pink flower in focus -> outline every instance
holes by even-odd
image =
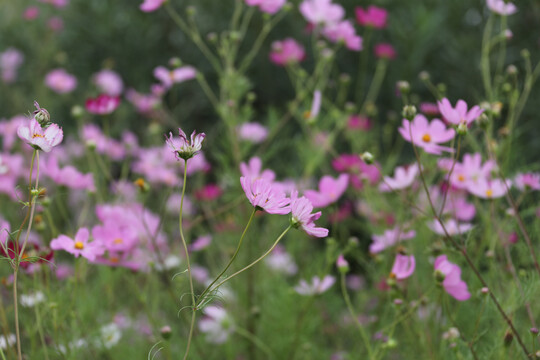
[[[169,70],[162,66],[158,66],[154,71],[154,76],[160,81],[163,86],[167,89],[171,88],[174,84],[183,82],[195,78],[197,73],[195,68],[191,66],[184,66],[177,68],[173,70]]]
[[[300,280],[299,284],[293,288],[297,293],[301,295],[309,296],[321,294],[325,292],[335,283],[336,279],[333,276],[327,275],[321,280],[318,276],[313,276],[311,285],[304,280]]]
[[[271,214],[287,214],[291,212],[290,204],[291,200],[286,197],[284,192],[274,187],[270,182],[263,178],[254,179],[247,177],[241,177],[240,179],[241,185],[249,201],[255,208],[259,208]]]
[[[24,60],[24,55],[18,50],[14,48],[9,48],[0,54],[0,67],[2,79],[5,83],[12,83],[16,80],[17,76],[17,71],[20,66]]]
[[[251,178],[253,180],[260,178],[264,178],[270,183],[274,181],[275,177],[275,173],[271,170],[268,169],[262,170],[262,160],[258,157],[254,157],[249,160],[248,164],[242,162],[240,165],[240,171],[242,176]]]
[[[507,180],[506,186],[502,180],[498,179],[492,179],[490,180],[482,179],[474,183],[470,183],[467,185],[467,189],[471,194],[484,199],[488,199],[499,198],[503,196],[507,193],[507,187],[510,188],[511,186],[511,181]]]
[[[338,4],[334,4],[329,0],[304,0],[299,7],[301,13],[307,21],[311,24],[317,25],[322,24],[332,24],[341,21],[345,14],[345,12],[342,6]]]
[[[382,192],[387,192],[395,190],[399,190],[407,188],[411,186],[416,178],[418,171],[418,166],[416,163],[406,167],[397,167],[394,171],[394,177],[392,178],[385,176],[384,181],[380,184],[379,189]]]
[[[415,258],[413,255],[409,256],[400,254],[398,253],[394,262],[391,272],[390,277],[398,280],[402,280],[407,278],[411,276],[414,272],[415,268]]]
[[[351,21],[349,20],[345,20],[340,22],[327,24],[322,30],[322,34],[332,42],[336,42],[343,41],[349,50],[358,51],[362,50],[362,38],[356,34],[356,31]]]
[[[500,15],[506,16],[511,15],[517,12],[517,8],[513,3],[502,0],[486,0],[487,7],[492,11]]]
[[[252,122],[248,122],[240,125],[237,129],[238,133],[238,137],[243,140],[247,140],[252,142],[256,144],[260,143],[266,139],[268,135],[268,129],[264,126],[258,123]]]
[[[446,255],[441,255],[436,258],[434,265],[435,271],[440,273],[445,276],[442,284],[446,292],[459,301],[464,301],[470,299],[470,294],[468,290],[467,284],[461,279],[461,270],[459,266],[453,263],[449,262]]]
[[[392,60],[396,58],[397,54],[394,48],[391,44],[385,43],[378,43],[380,44],[376,44],[374,49],[375,55],[378,58],[388,59]]]
[[[387,21],[387,17],[388,13],[384,8],[380,8],[376,6],[371,5],[365,10],[360,7],[356,7],[355,10],[356,18],[358,23],[363,26],[376,28],[379,29],[386,27]]]
[[[291,222],[295,228],[301,227],[308,235],[319,237],[327,237],[329,232],[328,229],[317,227],[314,222],[320,218],[322,212],[319,212],[312,214],[313,206],[310,201],[310,200],[303,196],[299,198],[296,190],[291,193],[290,208],[292,216]]]
[[[466,102],[461,99],[457,101],[455,109],[447,98],[443,98],[442,100],[437,102],[439,110],[443,117],[447,122],[451,124],[458,125],[463,123],[468,125],[478,118],[482,114],[484,110],[478,106],[474,106],[469,110]]]
[[[260,10],[261,11],[266,13],[273,14],[277,13],[285,4],[287,0],[245,0],[246,4],[249,6],[258,6]]]
[[[77,257],[82,256],[90,261],[94,261],[96,257],[104,254],[105,249],[101,243],[97,241],[89,242],[89,232],[87,228],[80,228],[76,234],[74,240],[65,235],[61,235],[51,241],[50,247],[54,250],[63,250]]]
[[[372,238],[373,241],[369,249],[370,253],[375,254],[380,252],[389,247],[393,246],[401,241],[410,239],[416,236],[416,232],[413,230],[406,232],[398,227],[387,230],[381,235],[373,235]]]
[[[536,173],[521,173],[516,176],[514,182],[515,186],[521,191],[528,190],[540,190],[540,174]]]
[[[103,115],[109,114],[115,111],[118,106],[119,106],[120,102],[120,96],[110,96],[106,94],[102,94],[95,98],[88,98],[85,103],[86,110],[90,113],[94,114]]]
[[[77,81],[76,77],[68,73],[63,69],[59,68],[51,71],[46,75],[45,80],[45,85],[57,93],[62,94],[71,92],[75,89],[77,85]]]
[[[45,152],[50,152],[54,146],[58,145],[63,140],[63,130],[56,124],[50,124],[47,128],[43,129],[42,127],[34,117],[30,122],[29,126],[22,125],[18,128],[17,133],[20,139],[24,140],[30,146],[37,150],[41,150]]]
[[[34,6],[30,6],[26,8],[23,14],[23,17],[24,19],[29,21],[34,20],[38,17],[40,12],[38,7]]]
[[[118,96],[122,93],[124,85],[121,77],[115,72],[108,69],[104,69],[93,75],[93,82],[97,87],[100,91],[110,96]]]
[[[349,175],[345,174],[341,174],[336,180],[330,176],[323,176],[319,183],[319,191],[311,190],[306,190],[304,193],[305,197],[309,199],[314,207],[318,208],[327,206],[337,201],[343,194],[347,188]]]
[[[172,132],[169,133],[169,138],[166,137],[166,143],[173,152],[177,160],[186,160],[193,157],[195,155],[200,151],[202,147],[202,143],[205,137],[205,133],[201,133],[197,134],[195,130],[191,135],[191,142],[188,140],[186,135],[183,130],[179,127],[179,138],[174,138]]]
[[[357,130],[366,131],[370,130],[372,126],[371,121],[370,119],[364,116],[360,115],[351,115],[348,120],[347,125],[347,127],[351,130]]]
[[[304,47],[292,38],[287,38],[281,41],[274,41],[272,44],[272,49],[270,53],[270,60],[274,63],[281,66],[285,66],[289,64],[301,62],[305,59],[306,55]]]
[[[167,0],[144,0],[144,1],[140,6],[140,10],[142,10],[144,12],[151,12],[156,11],[160,6],[161,8],[162,4]]]
[[[455,135],[454,129],[447,129],[443,122],[438,119],[434,119],[430,123],[422,114],[417,114],[411,123],[409,120],[403,119],[402,127],[398,128],[400,133],[406,141],[411,142],[415,145],[422,148],[427,152],[433,154],[439,155],[444,151],[451,152],[455,151],[451,148],[438,145],[440,144],[452,140]]]

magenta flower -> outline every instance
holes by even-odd
[[[291,193],[290,206],[292,215],[291,222],[295,228],[301,227],[308,235],[319,237],[327,237],[329,232],[328,229],[317,227],[314,222],[319,219],[322,213],[319,212],[312,214],[313,206],[308,198],[303,196],[299,198],[296,190]]]
[[[274,63],[281,66],[285,66],[289,64],[301,62],[305,59],[306,55],[304,47],[292,38],[287,38],[281,41],[274,41],[272,44],[272,49],[270,53],[270,60]]]
[[[215,200],[220,197],[223,193],[223,191],[219,185],[215,184],[207,184],[202,188],[196,191],[195,193],[195,197],[199,200],[207,201],[211,201]]]
[[[397,54],[396,51],[392,45],[387,43],[380,43],[375,45],[374,51],[377,58],[388,59],[392,60],[396,58]]]
[[[334,4],[329,0],[304,0],[299,7],[301,13],[308,22],[315,25],[324,24],[329,24],[336,23],[342,20],[345,14],[345,12],[342,6],[338,4]]]
[[[47,74],[45,78],[45,85],[57,93],[62,94],[71,92],[75,89],[77,85],[77,81],[76,77],[68,73],[63,69],[54,69]]]
[[[373,235],[372,238],[373,241],[369,248],[370,253],[375,254],[380,252],[389,247],[393,246],[401,241],[410,239],[416,236],[416,232],[413,230],[406,232],[398,227],[387,230],[381,235]]]
[[[406,167],[396,167],[393,178],[386,176],[384,177],[384,181],[379,186],[379,190],[382,192],[387,192],[395,190],[399,190],[407,188],[411,186],[416,178],[419,169],[416,163]]]
[[[181,83],[185,81],[190,80],[195,78],[197,73],[195,68],[191,66],[184,66],[171,70],[169,70],[162,66],[158,66],[154,71],[154,75],[161,83],[166,90],[170,88],[177,83]]]
[[[511,184],[511,180],[507,180],[506,186],[502,179],[493,179],[491,180],[481,179],[474,183],[469,183],[467,186],[467,190],[472,194],[478,197],[485,199],[489,199],[498,198],[504,196],[507,192],[507,187],[510,188]]]
[[[140,6],[140,10],[142,10],[144,12],[151,12],[155,11],[162,6],[162,4],[167,0],[144,0],[144,1]]]
[[[453,263],[449,262],[446,255],[441,255],[436,258],[434,265],[435,271],[441,273],[444,277],[442,284],[446,292],[459,301],[464,301],[470,299],[470,294],[468,290],[467,284],[461,279],[461,270],[459,266]]]
[[[29,126],[23,125],[19,126],[17,133],[20,138],[35,149],[44,151],[45,152],[50,152],[54,146],[58,145],[63,140],[63,131],[58,125],[53,123],[45,128],[44,129],[34,117],[30,122]]]
[[[397,253],[391,272],[390,277],[398,280],[402,280],[407,278],[411,276],[414,272],[416,263],[415,262],[415,257],[412,255],[408,256]]]
[[[387,17],[388,13],[384,8],[380,8],[376,6],[371,5],[365,10],[360,7],[356,7],[355,10],[356,18],[358,23],[363,26],[376,28],[379,29],[386,27],[387,21]]]
[[[309,296],[321,294],[325,292],[335,283],[336,279],[333,276],[327,275],[321,280],[319,277],[315,276],[312,279],[312,283],[310,284],[305,281],[306,280],[301,280],[297,286],[296,285],[294,289],[298,294],[303,295]]]
[[[124,86],[122,79],[117,73],[113,71],[108,69],[104,69],[93,75],[93,82],[98,88],[102,92],[110,96],[118,96],[122,93]]]
[[[484,110],[479,107],[480,106],[475,106],[468,110],[468,104],[463,100],[458,100],[454,109],[451,104],[447,98],[443,98],[442,100],[437,102],[439,110],[442,115],[447,122],[455,125],[464,124],[468,125],[478,118],[482,114]]]
[[[337,201],[343,194],[347,188],[349,176],[346,174],[341,174],[336,180],[330,176],[323,176],[319,183],[319,191],[311,190],[306,190],[304,193],[305,197],[307,197],[316,208],[325,207]]]
[[[268,129],[264,126],[258,123],[252,122],[248,122],[240,125],[237,129],[238,133],[238,137],[243,140],[246,140],[256,144],[260,143],[266,139],[268,135]]]
[[[258,6],[260,10],[261,11],[266,13],[273,14],[277,13],[285,4],[287,0],[245,0],[246,4],[249,6]]]
[[[249,201],[255,208],[259,208],[271,214],[287,214],[291,212],[291,209],[289,205],[291,203],[291,199],[287,198],[284,192],[274,186],[267,180],[263,178],[254,179],[247,177],[241,177],[240,179],[241,185]]]
[[[505,0],[486,0],[486,4],[489,9],[494,12],[500,15],[506,16],[511,15],[517,12],[517,8],[513,3],[504,1]]]
[[[113,112],[119,106],[120,100],[120,96],[111,96],[104,94],[102,94],[95,98],[88,98],[85,103],[86,110],[90,113],[94,114],[103,115],[109,114]]]
[[[24,19],[29,21],[34,20],[39,17],[40,11],[38,7],[36,6],[30,6],[26,8],[23,14],[23,17]]]
[[[322,30],[322,34],[332,42],[336,42],[343,41],[345,45],[349,50],[358,51],[362,50],[362,38],[356,34],[356,31],[351,21],[349,20],[345,20],[339,22],[327,24]]]
[[[105,249],[99,241],[89,241],[89,232],[87,228],[80,228],[76,234],[74,240],[65,235],[61,235],[51,241],[50,247],[54,250],[63,250],[77,257],[82,256],[90,261],[94,261],[96,257],[104,254]]]
[[[169,133],[169,138],[166,137],[166,142],[169,147],[174,153],[178,161],[180,159],[186,160],[193,157],[195,155],[201,150],[202,144],[205,137],[205,133],[196,134],[195,130],[191,135],[191,142],[188,140],[186,135],[183,130],[179,128],[179,138],[174,138],[172,132]]]
[[[516,176],[514,181],[515,185],[520,191],[529,190],[540,190],[540,173],[521,173]]]
[[[364,116],[360,115],[351,115],[348,120],[347,125],[348,128],[352,130],[357,130],[366,131],[370,130],[372,126],[371,121],[370,119]]]
[[[438,106],[436,103],[423,102],[421,103],[420,104],[420,111],[424,114],[430,116],[436,116],[440,114]]]
[[[255,180],[259,178],[265,178],[268,182],[272,183],[275,178],[275,174],[272,170],[266,169],[262,170],[262,160],[258,157],[254,157],[249,160],[248,164],[242,162],[240,165],[240,171],[243,177],[247,177]]]
[[[433,154],[440,155],[442,151],[453,152],[452,148],[441,146],[439,144],[452,140],[455,135],[454,129],[447,129],[443,122],[438,119],[428,122],[425,116],[419,114],[415,116],[411,124],[410,120],[403,119],[403,125],[398,130],[405,140],[411,142],[415,145],[422,148],[427,152]]]

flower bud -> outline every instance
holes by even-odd
[[[444,92],[445,94],[447,89],[445,84],[443,83],[438,83],[436,87],[439,92],[444,94]]]
[[[81,118],[84,114],[85,112],[83,107],[78,105],[76,105],[71,108],[71,116],[74,118]]]
[[[403,107],[402,115],[403,117],[408,120],[412,120],[415,116],[417,114],[417,110],[415,106],[413,105],[407,105]]]
[[[374,156],[369,152],[365,152],[361,154],[361,158],[365,163],[369,165],[374,163]]]
[[[168,326],[164,326],[160,329],[160,333],[163,339],[167,340],[171,338],[172,332],[172,331],[171,327],[167,325]]]
[[[457,134],[463,136],[467,134],[468,130],[467,124],[463,122],[459,124],[457,128]]]
[[[178,68],[182,66],[182,62],[180,58],[176,57],[174,57],[169,60],[169,65],[174,68]]]
[[[436,270],[434,273],[435,280],[440,284],[441,283],[444,281],[445,277],[444,272],[443,274],[440,270]]]
[[[187,16],[192,17],[196,14],[196,8],[193,6],[189,6],[186,8],[186,12]]]
[[[419,73],[419,79],[422,81],[428,81],[430,79],[430,75],[427,71],[423,71]]]
[[[32,188],[30,192],[32,197],[37,196],[38,196],[40,191],[38,190],[40,189]]]
[[[505,346],[509,346],[512,342],[514,337],[513,333],[509,330],[508,329],[505,333],[503,340]]]
[[[481,128],[486,129],[488,129],[487,128],[489,124],[489,117],[484,113],[482,113],[477,120],[477,122]]]
[[[514,65],[509,65],[506,70],[507,74],[510,75],[516,75],[518,72],[518,70],[516,66]]]
[[[206,37],[207,37],[207,40],[211,43],[216,43],[218,38],[216,33],[215,32],[212,32],[208,33]]]
[[[397,87],[399,91],[403,94],[408,94],[410,91],[410,86],[409,82],[405,81],[398,81],[396,84]]]
[[[530,330],[531,334],[536,335],[540,334],[539,333],[539,329],[535,327],[534,327],[530,328]]]
[[[530,53],[528,49],[523,49],[520,54],[522,54],[520,55],[524,58],[528,58],[530,57]]]
[[[343,255],[344,254],[340,254],[337,259],[336,264],[336,265],[338,269],[341,273],[346,274],[350,269],[349,264],[345,259]]]
[[[489,288],[485,287],[482,287],[481,292],[481,293],[485,295],[489,294]]]
[[[33,114],[34,114],[34,117],[43,128],[48,127],[50,124],[50,116],[49,112],[45,109],[40,107],[36,100],[35,102],[34,100],[34,105],[36,109]]]

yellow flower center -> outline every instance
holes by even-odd
[[[116,244],[121,244],[123,243],[123,239],[119,238],[117,238],[113,240],[113,243]]]
[[[311,116],[311,112],[308,110],[306,110],[303,114],[304,119],[309,119]]]
[[[41,137],[39,138],[44,138],[44,135],[35,133],[35,134],[32,135],[32,138]]]
[[[461,174],[458,176],[458,180],[461,182],[465,181],[465,176]]]
[[[490,198],[493,196],[493,190],[489,189],[487,191],[486,189],[486,193],[485,191],[487,197]]]
[[[74,246],[75,248],[76,249],[81,250],[85,247],[84,246],[83,242],[79,241],[76,241]]]
[[[430,135],[426,133],[426,134],[423,135],[422,140],[427,143],[431,141],[431,137]]]

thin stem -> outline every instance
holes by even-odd
[[[17,354],[18,360],[22,360],[22,354],[20,340],[21,339],[20,334],[19,322],[18,309],[18,299],[17,290],[18,268],[18,264],[17,267],[14,272],[13,283],[13,298],[14,302],[15,322],[16,335],[17,349]]]
[[[377,64],[375,72],[370,87],[363,104],[360,112],[365,113],[366,108],[369,104],[374,102],[377,97],[385,75],[388,61],[385,59],[380,59]]]
[[[269,347],[265,344],[257,337],[252,334],[246,330],[242,328],[235,328],[235,332],[239,335],[247,339],[265,353],[267,359],[271,359],[275,358],[275,355]]]
[[[212,287],[223,275],[229,268],[233,262],[236,258],[242,245],[243,241],[244,238],[247,232],[247,231],[251,224],[257,209],[255,206],[254,208],[249,219],[247,224],[242,234],[236,249],[233,255],[226,266],[214,280],[203,292],[199,297],[199,299],[198,303],[200,303],[200,300],[205,298],[204,297]]]
[[[455,168],[455,166],[459,157],[461,141],[461,137],[459,136],[458,135],[457,148],[453,161],[451,168],[448,175],[448,182],[449,182]],[[441,217],[444,211],[445,206],[448,195],[450,189],[447,189],[444,193],[442,203],[439,212],[439,217]]]
[[[375,359],[370,343],[369,338],[366,333],[364,328],[360,322],[356,313],[353,307],[348,293],[346,288],[345,273],[341,272],[341,288],[343,297],[345,301],[350,314],[353,318],[358,328],[363,342],[367,350],[369,359]]]

